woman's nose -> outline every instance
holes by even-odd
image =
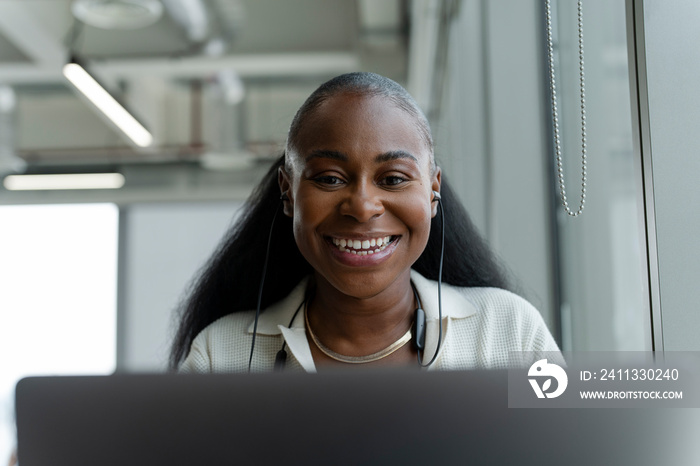
[[[384,210],[383,202],[378,188],[372,184],[359,184],[353,189],[348,191],[346,198],[342,202],[340,206],[340,214],[352,217],[359,222],[363,223],[368,221],[383,214]]]

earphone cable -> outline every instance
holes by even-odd
[[[272,237],[276,218],[279,211],[280,204],[278,204],[271,224],[270,229],[264,263],[258,297],[255,317],[253,334],[249,359],[248,367],[248,371],[250,374],[256,338],[258,322],[261,308],[261,304],[266,273],[267,269]]]
[[[435,361],[440,350],[442,337],[442,309],[441,288],[444,254],[444,234],[445,230],[444,219],[444,209],[442,205],[442,201],[438,197],[438,206],[440,210],[441,224],[441,247],[438,278],[438,304],[439,318],[438,320],[439,330],[437,346],[434,354],[431,360],[427,364],[423,364],[419,349],[418,353],[418,362],[421,367],[428,367]]]
[[[286,364],[287,354],[285,350],[286,346],[286,342],[283,336],[283,344],[281,348],[278,352],[275,359],[275,371],[283,371]],[[295,319],[302,307],[306,304],[308,298],[306,295],[304,299],[301,303],[297,308],[292,317],[287,327],[291,329],[291,328]]]

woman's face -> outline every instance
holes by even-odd
[[[384,97],[341,93],[328,99],[302,122],[295,147],[286,155],[291,162],[292,172],[280,171],[280,186],[290,199],[285,205],[285,214],[292,217],[295,240],[302,254],[315,270],[319,279],[324,279],[342,293],[359,298],[374,297],[402,277],[407,277],[411,266],[423,252],[429,236],[431,218],[435,215],[437,203],[433,201],[432,190],[439,191],[440,169],[431,171],[431,153],[413,117]]]

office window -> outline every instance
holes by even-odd
[[[606,1],[584,1],[584,18],[588,172],[586,206],[582,216],[574,219],[567,216],[561,207],[556,208],[559,231],[560,276],[562,304],[563,348],[569,350],[618,350],[637,351],[651,349],[647,306],[643,283],[645,275],[639,182],[633,155],[632,120],[630,100],[624,0]],[[560,106],[560,121],[563,137],[563,153],[568,199],[574,211],[578,208],[581,182],[581,142],[577,23],[576,2],[553,0],[555,54]]]
[[[116,315],[118,208],[113,204],[0,206],[0,395],[0,465],[8,460],[14,441],[14,384],[22,377],[31,375],[86,374],[106,374],[114,371],[116,360]]]

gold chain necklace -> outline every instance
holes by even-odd
[[[410,328],[402,337],[387,347],[377,352],[363,356],[349,356],[340,354],[323,345],[312,331],[308,318],[307,306],[305,304],[304,314],[306,327],[312,340],[319,350],[327,356],[340,362],[354,364],[370,363],[384,358],[392,354],[404,346],[412,339],[412,329]]]

